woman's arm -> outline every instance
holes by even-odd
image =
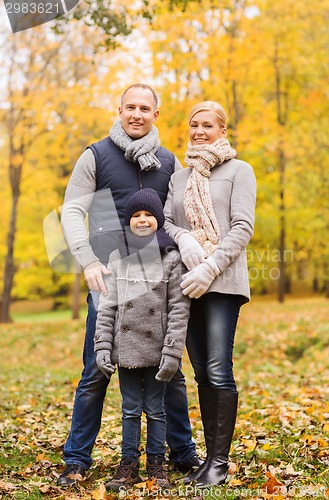
[[[169,188],[167,198],[164,209],[165,219],[164,228],[169,235],[178,245],[182,260],[188,270],[192,269],[204,261],[206,257],[206,253],[197,240],[191,235],[189,230],[180,227],[175,224],[173,212],[173,186],[174,180],[172,175],[169,185]],[[181,210],[184,210],[183,206]]]
[[[240,167],[234,178],[232,187],[230,217],[231,221],[231,227],[229,231],[219,243],[219,248],[211,255],[215,260],[217,265],[221,273],[236,259],[248,244],[253,234],[254,228],[254,216],[256,200],[256,181],[252,166],[243,162]],[[216,211],[219,207],[214,207]]]

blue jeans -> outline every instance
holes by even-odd
[[[190,360],[194,369],[195,379],[199,386],[211,386],[217,389],[222,389],[236,391],[236,386],[233,371],[233,363],[232,359],[233,353],[235,333],[241,305],[241,295],[222,294],[214,292],[210,292],[197,299],[192,299],[191,303],[190,316],[187,339],[187,348]]]
[[[98,368],[96,364],[94,349],[94,337],[99,295],[95,292],[90,292],[87,297],[88,307],[88,314],[86,324],[86,333],[83,356],[84,369],[76,391],[70,432],[64,447],[64,459],[67,464],[75,464],[87,469],[92,465],[91,453],[97,436],[100,429],[103,404],[109,381]],[[166,384],[165,403],[167,422],[167,442],[170,449],[169,458],[172,462],[177,462],[187,460],[195,454],[195,444],[192,438],[191,428],[188,413],[188,406],[184,374],[178,370],[171,382]]]
[[[120,388],[122,399],[122,458],[130,457],[138,460],[140,453],[139,449],[141,433],[141,416],[143,411],[147,419],[147,434],[146,453],[148,457],[152,455],[158,456],[164,458],[166,449],[165,445],[166,435],[166,418],[164,402],[165,384],[160,382],[156,381],[155,376],[159,367],[147,367],[134,369],[122,368],[118,369],[119,374]]]

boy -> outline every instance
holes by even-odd
[[[145,412],[147,420],[147,471],[150,479],[155,479],[158,486],[165,488],[170,487],[164,465],[165,459],[166,419],[164,405],[165,382],[169,382],[179,367],[185,342],[189,315],[189,300],[182,295],[180,285],[183,268],[179,254],[174,242],[163,230],[164,218],[162,203],[155,190],[148,188],[136,192],[129,200],[125,212],[126,231],[124,245],[110,255],[109,266],[111,273],[107,280],[107,295],[101,295],[94,339],[97,365],[108,377],[113,373],[117,363],[122,397],[122,460],[113,479],[106,485],[107,489],[116,491],[141,481],[139,474],[139,450],[141,427],[141,413]]]

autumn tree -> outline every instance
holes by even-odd
[[[165,8],[158,12],[157,29],[148,35],[154,56],[154,69],[165,105],[166,113],[162,135],[183,158],[187,140],[187,110],[198,100],[208,99],[217,100],[228,110],[232,142],[237,147],[239,156],[253,164],[258,180],[258,200],[256,234],[250,246],[251,263],[258,276],[251,283],[258,291],[267,290],[267,283],[278,283],[278,299],[282,301],[294,278],[298,279],[301,261],[309,258],[316,250],[306,251],[315,237],[308,233],[309,241],[305,239],[306,229],[297,237],[296,227],[304,222],[298,215],[302,209],[303,190],[299,188],[298,172],[306,166],[307,145],[299,132],[303,127],[310,127],[310,118],[315,111],[303,108],[303,102],[312,103],[312,94],[320,97],[325,91],[325,63],[327,59],[324,49],[328,42],[328,35],[325,31],[327,5],[322,5],[320,10],[307,7],[301,2],[252,2],[232,0],[221,4],[211,2],[191,3],[187,12],[174,11],[175,23]],[[324,135],[319,124],[317,140],[322,146],[321,157],[326,158]],[[308,208],[309,227],[316,223],[315,209]],[[328,111],[324,108],[316,111],[324,123]],[[319,177],[313,173],[310,186],[317,186]],[[323,171],[321,186],[321,193],[326,187],[326,175]],[[320,201],[320,191],[314,198]],[[322,66],[322,77],[318,74]],[[321,256],[323,250],[318,246]]]
[[[40,99],[39,89],[45,84],[44,79],[53,56],[59,48],[59,43],[48,44],[45,48],[42,32],[32,30],[19,35],[8,37],[6,41],[6,54],[4,64],[7,68],[6,87],[6,94],[5,98],[7,106],[6,113],[3,118],[8,140],[8,171],[12,198],[12,202],[7,242],[7,251],[4,269],[4,282],[1,309],[1,321],[6,322],[10,321],[9,309],[15,271],[14,251],[17,223],[18,203],[21,193],[21,185],[23,170],[30,149],[35,139],[46,131],[45,123],[39,125],[36,116],[39,112],[35,105],[35,98]]]

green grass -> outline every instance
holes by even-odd
[[[231,498],[328,498],[329,434],[329,345],[328,300],[320,298],[291,300],[281,305],[274,301],[254,300],[241,311],[236,339],[235,356],[235,373],[240,394],[238,418],[231,451],[230,483],[203,494],[204,499]],[[81,356],[84,339],[84,314],[78,322],[65,319],[62,312],[38,314],[34,311],[13,324],[0,326],[1,369],[0,374],[0,498],[16,500],[50,498],[68,500],[81,499],[115,499],[105,495],[102,489],[105,481],[113,472],[120,458],[120,399],[117,376],[114,376],[109,387],[104,410],[103,424],[93,453],[94,463],[82,487],[68,492],[56,487],[56,478],[62,469],[62,448],[69,430],[74,393],[82,368]],[[184,365],[187,381],[192,427],[198,450],[202,455],[205,451],[195,385],[192,370],[185,355]],[[202,498],[201,493],[185,490],[179,475],[170,468],[170,478],[173,484],[173,498]],[[145,448],[145,423],[143,423],[142,453]],[[142,456],[141,476],[145,476],[144,456]],[[129,497],[136,500],[138,489]]]
[[[66,320],[70,320],[72,317],[72,310],[58,310],[56,311],[29,312],[16,312],[12,313],[12,318],[15,323],[26,323],[45,322],[49,322]],[[80,309],[80,317],[84,317],[86,315],[87,309],[86,307]]]

